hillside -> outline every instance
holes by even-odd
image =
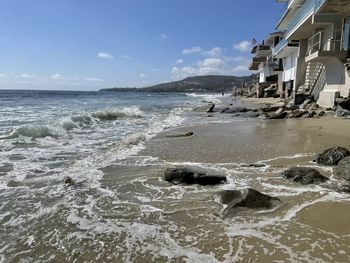
[[[103,89],[99,91],[109,91],[122,92],[120,91],[128,92],[132,91],[135,92],[195,92],[222,92],[231,91],[233,87],[245,82],[251,83],[256,78],[255,75],[248,76],[242,77],[229,76],[213,75],[209,75],[205,76],[201,76],[191,77],[178,81],[166,83],[159,84],[152,86],[141,88],[121,88]]]

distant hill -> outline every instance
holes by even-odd
[[[102,89],[99,91],[106,92],[131,92],[129,91],[138,92],[221,92],[232,91],[233,86],[237,86],[242,83],[249,83],[253,82],[257,77],[254,75],[242,77],[229,76],[215,75],[207,75],[205,76],[199,76],[186,78],[182,80],[166,83],[159,84],[152,86],[141,88],[120,88]]]

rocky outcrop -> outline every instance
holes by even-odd
[[[346,157],[339,161],[338,166],[337,165],[334,169],[334,174],[337,178],[348,181],[350,182],[350,157]]]
[[[189,184],[210,185],[214,185],[219,184],[226,181],[226,176],[223,175],[211,174],[201,171],[197,171],[191,168],[185,167],[181,167],[177,168],[167,168],[164,173],[164,180],[165,180],[174,184]]]
[[[214,103],[210,103],[212,104],[209,104],[209,106],[206,112],[208,113],[212,113],[213,112],[216,105]]]
[[[324,152],[314,157],[313,161],[319,164],[326,165],[336,165],[340,162],[339,161],[348,156],[350,156],[350,152],[348,149],[341,147],[334,147],[324,151]]]
[[[268,119],[272,120],[275,119],[283,119],[287,117],[288,113],[284,111],[285,112],[277,113],[279,114],[274,114],[268,117]]]
[[[234,216],[239,212],[245,209],[262,210],[270,210],[274,208],[280,204],[281,200],[277,198],[266,195],[256,190],[249,188],[241,190],[227,190],[216,193],[213,196],[213,200],[217,203],[227,205],[223,213],[224,217],[229,216]]]
[[[320,183],[324,182],[328,180],[328,178],[320,174],[320,172],[312,168],[304,167],[292,167],[282,172],[282,177],[288,180],[299,183],[304,184],[309,184]]]
[[[293,111],[287,116],[290,118],[300,118],[304,116],[304,115],[308,113],[307,111],[303,110],[298,110],[298,109]]]
[[[236,107],[232,108],[225,108],[221,110],[221,113],[233,114],[238,113],[242,113],[250,111],[250,109],[243,107]]]

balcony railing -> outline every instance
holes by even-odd
[[[342,31],[340,30],[328,31],[324,30],[326,31],[321,31],[317,33],[312,37],[308,40],[308,47],[307,54],[310,55],[318,51],[341,51],[342,49]]]
[[[287,47],[288,42],[287,39],[283,38],[285,39],[280,40],[280,42],[274,47],[273,52],[274,55],[278,54],[286,45]]]
[[[327,0],[307,0],[303,5],[298,11],[294,17],[289,21],[288,26],[287,32],[287,36],[296,29],[300,22],[302,21],[313,14],[315,14],[321,7],[326,1]]]

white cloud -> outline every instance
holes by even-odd
[[[183,78],[190,76],[196,75],[196,70],[193,68],[188,66],[180,68],[176,67],[175,66],[172,70],[172,75],[173,73],[174,77],[178,79]]]
[[[50,76],[52,77],[49,77],[53,80],[59,80],[63,78],[64,77],[60,74],[57,73]]]
[[[142,73],[138,76],[141,78],[145,78],[147,76],[143,73]]]
[[[202,48],[197,46],[198,47],[187,48],[182,51],[183,54],[186,55],[195,53],[199,53],[203,51],[203,49]]]
[[[19,75],[20,78],[27,79],[31,79],[35,76],[30,74],[25,73],[23,73]]]
[[[234,45],[233,47],[234,49],[239,51],[242,52],[246,52],[251,50],[252,46],[250,41],[244,40],[246,41],[243,41]]]
[[[162,39],[167,39],[168,37],[165,33],[161,33],[160,36]]]
[[[238,65],[236,66],[232,69],[233,74],[234,73],[238,73],[247,72],[248,70],[248,66],[242,65]]]
[[[94,77],[89,77],[85,78],[86,81],[93,82],[99,82],[104,81],[102,79]]]
[[[127,60],[131,60],[132,58],[130,56],[126,55],[119,55],[119,58],[122,59]]]
[[[215,47],[211,49],[212,50],[206,51],[203,53],[206,55],[212,57],[218,57],[222,55],[222,49],[219,47]]]
[[[184,60],[182,59],[177,59],[176,62],[176,64],[180,64],[184,63]]]
[[[98,58],[107,59],[114,59],[114,56],[108,53],[103,52],[99,52],[97,56]]]
[[[203,60],[198,62],[198,65],[201,67],[210,67],[217,68],[221,67],[225,65],[225,63],[222,59],[218,58],[207,58]]]

